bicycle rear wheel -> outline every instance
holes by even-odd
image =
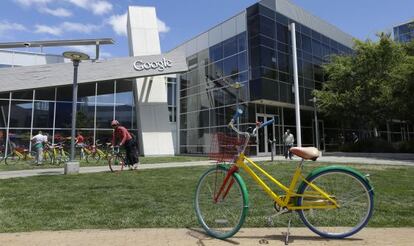
[[[5,164],[9,165],[13,165],[19,163],[20,161],[20,157],[14,153],[12,153],[8,155],[5,159]]]
[[[224,239],[233,236],[241,228],[248,210],[248,195],[245,185],[240,176],[236,173],[231,176],[227,184],[233,183],[224,199],[223,196],[226,192],[227,188],[225,188],[217,202],[214,199],[218,193],[229,170],[221,166],[217,166],[205,172],[201,177],[197,185],[195,199],[195,210],[198,220],[207,233],[215,238]]]
[[[350,236],[356,233],[364,227],[368,222],[372,214],[373,208],[373,192],[372,188],[366,180],[359,174],[351,170],[340,168],[332,168],[316,173],[306,180],[316,185],[330,195],[330,197],[334,198],[338,204],[340,208],[328,209],[315,209],[299,210],[298,212],[301,219],[308,228],[320,236],[330,238],[342,238]],[[298,194],[315,191],[307,184],[303,183],[298,190]],[[308,198],[298,197],[298,206],[307,205],[307,202],[314,202],[316,201]],[[318,198],[318,202],[324,199]]]
[[[112,173],[113,172],[118,172],[123,170],[125,166],[125,162],[121,156],[119,155],[114,155],[109,158],[108,161],[109,167]]]
[[[95,152],[96,153],[93,153],[86,155],[86,159],[87,163],[98,163],[100,159],[100,158],[99,154]]]

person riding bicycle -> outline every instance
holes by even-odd
[[[126,157],[128,162],[127,165],[131,167],[131,166],[135,169],[137,169],[139,162],[137,147],[137,145],[133,137],[132,136],[125,127],[120,125],[120,124],[117,120],[113,120],[111,123],[111,127],[114,129],[112,137],[112,146],[116,146],[117,140],[121,140],[120,141],[118,145],[121,147],[123,145],[126,151]]]

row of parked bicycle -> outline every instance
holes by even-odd
[[[97,141],[96,145],[86,144],[82,144],[81,146],[77,146],[76,151],[77,155],[77,159],[84,160],[88,163],[97,163],[101,160],[107,160],[112,152],[110,147],[111,143],[106,143],[106,146],[104,146]],[[58,165],[63,164],[69,161],[70,157],[69,152],[65,148],[64,141],[56,144],[45,144],[42,155],[42,164],[49,164]],[[4,150],[0,150],[0,163],[4,161],[5,164],[9,165],[21,163],[33,164],[37,164],[36,155],[36,151],[30,151],[26,148],[18,146],[11,148],[10,153],[6,155],[4,154]]]

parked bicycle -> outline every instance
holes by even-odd
[[[342,238],[350,236],[361,230],[368,222],[372,214],[374,203],[374,195],[373,188],[365,175],[349,167],[341,166],[331,166],[318,168],[306,176],[302,172],[304,160],[316,160],[320,154],[316,148],[310,147],[305,148],[294,147],[289,150],[302,159],[294,172],[290,183],[287,187],[244,154],[250,137],[255,137],[259,129],[273,123],[273,120],[263,123],[257,123],[253,131],[242,132],[233,125],[242,112],[239,108],[229,124],[230,128],[240,136],[244,136],[245,140],[232,164],[228,165],[219,164],[205,172],[198,181],[195,198],[195,209],[198,220],[207,233],[215,238],[224,239],[232,236],[239,231],[246,217],[249,205],[247,188],[238,170],[243,169],[264,191],[273,200],[277,215],[294,211],[298,213],[301,220],[310,230],[323,237],[332,238]],[[279,186],[285,193],[281,195],[274,190]],[[266,177],[272,183],[268,185],[259,175]],[[287,233],[286,241],[287,243],[289,233]],[[288,230],[290,226],[289,219]]]
[[[19,147],[16,147],[11,150],[11,153],[8,154],[5,159],[5,164],[10,165],[19,164],[17,163],[23,162],[27,162],[30,164],[35,164],[36,162],[35,155],[36,157],[36,153],[35,151],[31,151],[31,153],[28,149]]]

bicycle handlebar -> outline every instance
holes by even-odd
[[[247,132],[243,132],[234,126],[234,124],[237,119],[243,112],[241,109],[237,109],[236,112],[231,120],[228,125],[228,126],[238,134],[240,135],[244,135],[246,138],[243,148],[241,152],[244,153],[245,150],[249,141],[250,136],[256,136],[258,130],[263,127],[267,126],[273,123],[274,121],[274,119],[268,121],[263,123],[259,122],[256,123],[256,126],[252,133]]]
[[[232,118],[233,123],[243,114],[243,110],[242,110],[239,108],[238,108]]]

